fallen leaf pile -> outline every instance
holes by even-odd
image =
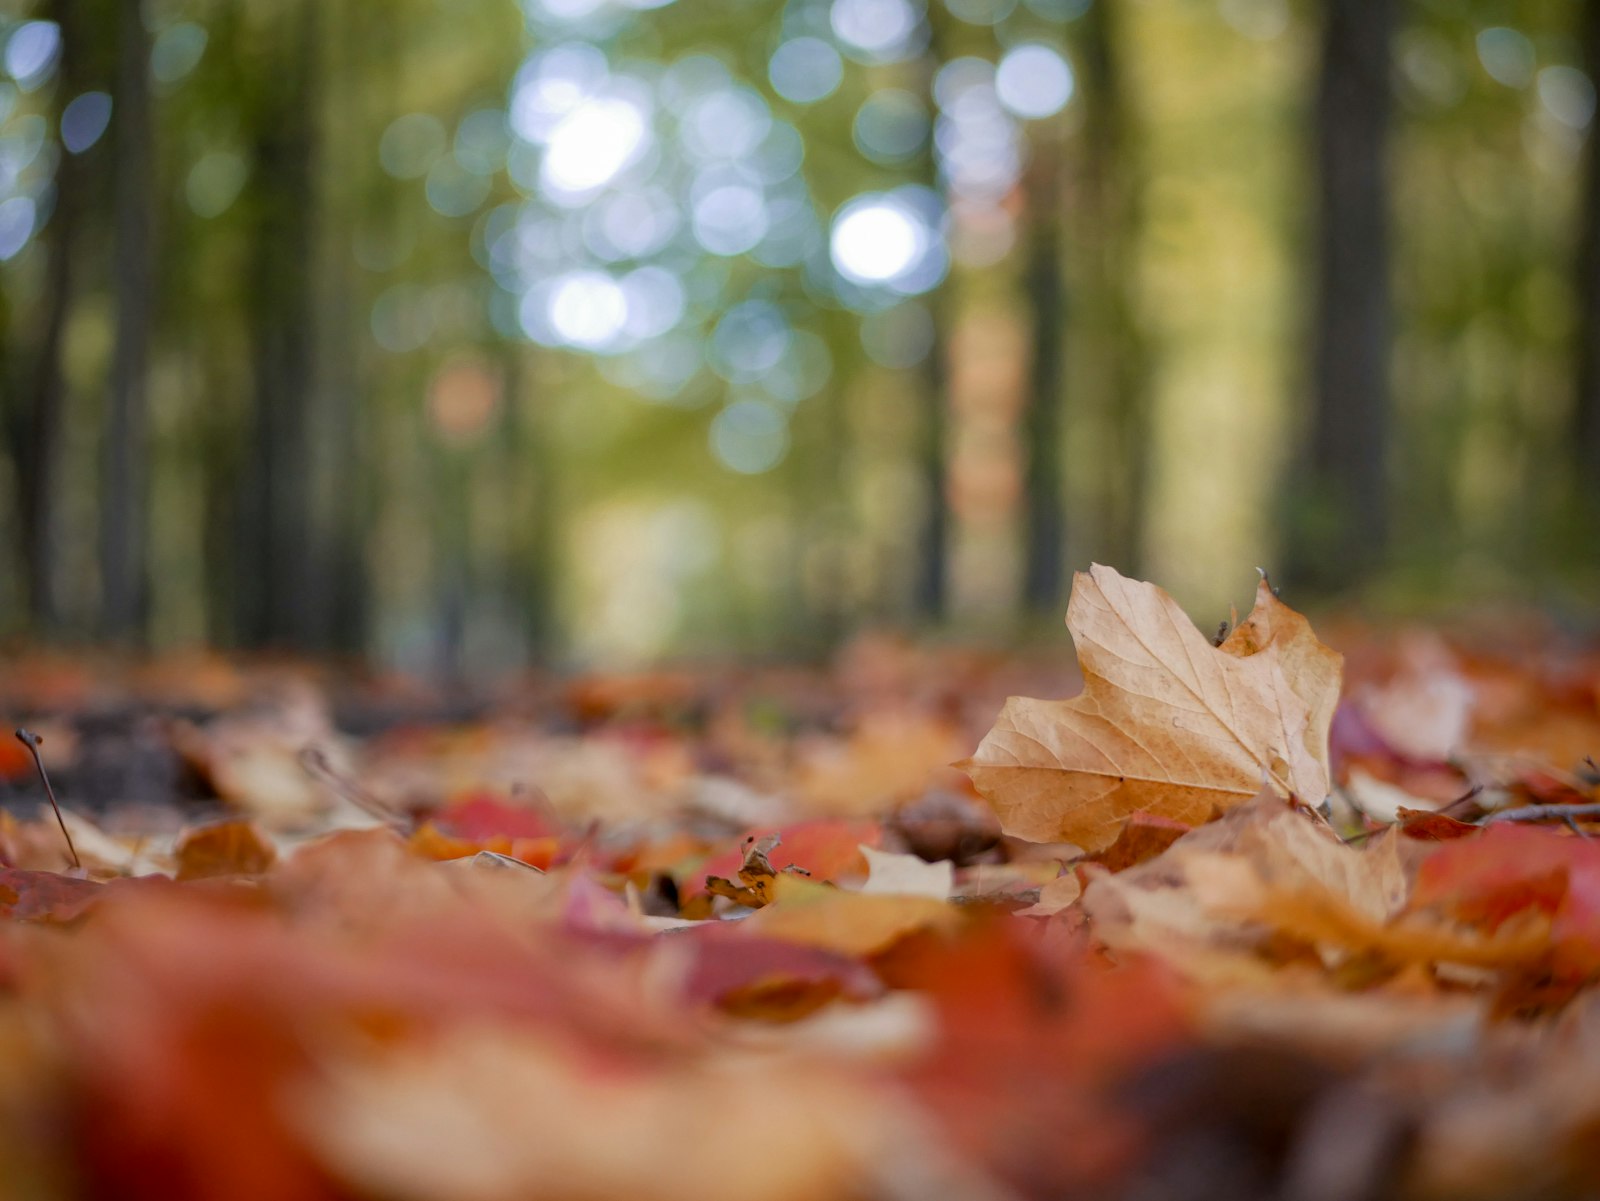
[[[1252,612],[1213,642],[1159,589],[1098,567],[1077,578],[1068,615],[1082,680],[1071,700],[1001,699],[1008,691],[1074,692],[1070,666],[879,642],[858,643],[830,670],[687,671],[518,681],[491,695],[440,697],[412,684],[210,659],[115,667],[41,656],[15,658],[0,685],[0,708],[34,733],[63,807],[70,851],[25,748],[0,754],[0,1198],[393,1198],[405,1201],[722,1197],[1019,1201],[1030,1198],[1582,1198],[1600,1184],[1600,793],[1600,654],[1562,640],[1345,628],[1336,654],[1262,581]]]

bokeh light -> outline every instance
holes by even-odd
[[[387,173],[398,179],[421,178],[447,150],[448,137],[442,122],[430,113],[417,112],[404,115],[392,121],[381,136],[378,149],[379,161]]]
[[[1583,71],[1570,66],[1558,65],[1539,70],[1537,77],[1537,90],[1541,103],[1551,116],[1573,130],[1584,130],[1592,123],[1596,109],[1596,89],[1594,83]]]
[[[8,261],[16,256],[26,246],[34,231],[37,213],[34,201],[26,196],[14,196],[0,203],[0,261]]]
[[[898,189],[894,192],[862,194],[848,203],[835,215],[830,236],[830,256],[836,270],[848,281],[862,285],[881,285],[906,294],[924,291],[936,285],[943,274],[943,258],[940,237],[927,216],[925,204],[917,204],[910,189]]]
[[[540,172],[540,184],[553,201],[567,205],[581,205],[641,157],[650,142],[647,113],[639,101],[617,94],[584,101],[559,121],[549,132]]]
[[[565,344],[589,350],[600,350],[613,345],[624,330],[628,314],[627,297],[620,285],[609,275],[596,271],[574,271],[563,276],[555,282],[549,293],[548,314],[550,326]]]
[[[113,106],[111,95],[100,90],[79,94],[66,104],[61,113],[60,130],[62,145],[69,153],[80,154],[98,142],[111,120]]]
[[[944,0],[945,5],[952,15],[967,23],[983,26],[997,25],[1010,15],[1016,7],[1016,0]]]
[[[1056,49],[1040,44],[1025,44],[1009,50],[1001,60],[995,74],[994,85],[996,96],[1007,109],[1023,118],[1036,119],[1047,117],[1059,112],[1071,100],[1075,86],[1073,72],[1068,62]]]
[[[249,176],[249,165],[243,156],[231,150],[218,150],[204,154],[191,168],[185,181],[185,198],[192,212],[203,218],[218,218],[231,207],[241,192]]]
[[[783,98],[798,104],[810,104],[822,100],[837,90],[843,78],[843,62],[838,52],[829,42],[817,37],[799,37],[783,42],[772,56],[768,68],[769,79],[774,90]]]
[[[921,100],[903,89],[884,88],[874,91],[858,110],[853,126],[853,140],[858,150],[871,161],[886,165],[908,162],[920,152],[929,135],[929,116]]]
[[[61,43],[60,28],[55,22],[44,20],[33,20],[24,22],[14,27],[6,41],[2,57],[5,70],[24,91],[32,91],[52,75],[60,55]]]
[[[789,442],[787,420],[779,410],[767,403],[751,400],[739,400],[727,406],[716,415],[710,426],[710,444],[715,455],[723,465],[740,474],[757,474],[770,470],[781,462],[787,453]]]
[[[1508,27],[1498,26],[1484,29],[1476,36],[1476,45],[1480,62],[1491,78],[1509,87],[1522,88],[1532,83],[1537,60],[1536,51],[1530,39],[1519,31]]]
[[[151,51],[151,74],[158,83],[169,85],[177,83],[195,70],[204,55],[209,39],[207,32],[202,26],[193,22],[177,22],[166,27],[155,37]]]
[[[852,56],[870,64],[897,61],[921,50],[927,37],[921,7],[910,0],[834,0],[830,10],[830,24],[834,34]]]

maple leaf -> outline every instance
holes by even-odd
[[[1086,686],[1078,697],[1063,701],[1011,698],[973,756],[962,764],[1009,834],[1030,840],[1072,842],[1092,854],[1113,844],[1125,820],[1136,811],[1195,825],[1256,796],[1264,782],[1278,795],[1318,804],[1329,791],[1327,733],[1338,697],[1342,658],[1318,641],[1304,618],[1280,602],[1263,579],[1251,614],[1221,647],[1212,646],[1165,591],[1098,565],[1076,575],[1066,620],[1077,647]]]

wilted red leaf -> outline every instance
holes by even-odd
[[[80,917],[100,894],[104,886],[94,881],[48,872],[5,868],[0,870],[0,915],[17,920],[67,922]]]
[[[1422,864],[1412,896],[1413,907],[1437,907],[1461,920],[1492,931],[1522,912],[1533,912],[1550,917],[1549,944],[1559,971],[1587,975],[1600,969],[1600,842],[1536,826],[1502,824],[1486,827],[1476,836],[1446,843]]]
[[[443,832],[465,841],[482,844],[496,838],[515,839],[534,839],[557,838],[564,832],[552,817],[536,808],[511,803],[501,797],[487,793],[475,793],[452,802],[434,816],[434,821]]]
[[[683,983],[684,996],[694,1002],[715,1004],[748,1016],[794,1018],[838,997],[860,1002],[881,994],[882,988],[877,976],[858,959],[785,940],[754,937],[724,923],[708,923],[671,935],[666,949],[686,951],[693,957]]]
[[[820,819],[772,829],[749,831],[737,844],[707,860],[696,873],[702,881],[707,876],[733,877],[743,864],[746,849],[751,839],[758,840],[776,834],[780,840],[773,857],[773,867],[780,869],[791,866],[804,869],[813,880],[826,881],[852,875],[865,875],[868,868],[858,849],[863,844],[874,847],[881,846],[882,832],[879,823],[845,819]]]
[[[1437,812],[1400,807],[1398,813],[1400,830],[1408,837],[1421,841],[1443,842],[1465,837],[1479,832],[1480,827]]]
[[[1128,1166],[1140,1149],[1139,1119],[1116,1104],[1116,1086],[1142,1067],[1184,1044],[1190,1036],[1185,1008],[1171,978],[1150,963],[1134,962],[1107,971],[1078,943],[1047,943],[1025,924],[992,913],[954,937],[930,933],[908,939],[879,960],[879,970],[892,987],[918,990],[935,1005],[941,1036],[930,1051],[908,1069],[907,1077],[959,1146],[1031,1196],[1052,1196],[1105,1184]]]

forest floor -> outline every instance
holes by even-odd
[[[1275,1198],[1280,1199],[1592,1197],[1600,1172],[1600,768],[1600,648],[1527,623],[1453,632],[1337,624],[1319,636],[1267,588],[1233,629],[1201,634],[1161,591],[1099,568],[1076,582],[1066,637],[1030,658],[864,638],[826,668],[712,667],[536,679],[459,694],[312,665],[191,658],[139,662],[15,652],[0,678],[0,1198],[400,1198],[422,1200],[789,1198]]]

